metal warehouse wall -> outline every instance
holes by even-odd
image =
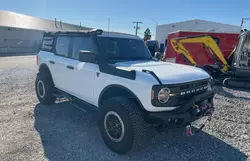
[[[62,21],[58,20],[52,20],[35,17],[30,16],[17,13],[13,12],[5,11],[0,11],[0,26],[5,26],[18,28],[27,29],[39,30],[48,31],[68,30],[79,30],[83,29],[86,30],[91,29],[91,28],[83,26],[66,23]]]
[[[40,31],[31,30],[14,28],[4,27],[0,27],[0,54],[4,54],[11,53],[11,54],[16,53],[37,53],[39,52],[39,48],[42,42],[43,34],[43,33],[44,32]]]
[[[241,27],[239,26],[237,26],[225,24],[214,22],[202,20],[189,20],[191,21],[186,21],[175,23],[168,24],[164,25],[160,25],[156,27],[156,35],[155,39],[159,41],[160,43],[164,43],[169,33],[174,32],[179,30],[192,31],[201,31],[220,32],[240,33]]]
[[[61,22],[63,21],[58,21],[39,18],[8,11],[0,11],[0,56],[4,54],[13,54],[32,53],[38,53],[40,45],[41,45],[44,31],[49,31],[70,30],[88,30],[93,28]]]

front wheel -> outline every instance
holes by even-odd
[[[99,129],[102,137],[106,145],[113,151],[119,154],[124,154],[128,152],[132,149],[138,149],[143,143],[143,139],[145,139],[146,129],[145,123],[143,118],[142,113],[138,108],[136,103],[132,100],[122,97],[114,97],[116,98],[111,98],[103,102],[101,106],[100,118],[99,123]]]

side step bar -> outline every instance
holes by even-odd
[[[80,99],[65,92],[61,90],[56,88],[54,92],[53,91],[53,95],[60,99],[64,99],[62,98],[68,99],[70,104],[75,107],[81,110],[86,112],[87,111],[96,110],[94,111],[98,111],[101,110],[97,107]],[[84,108],[86,109],[83,109]]]

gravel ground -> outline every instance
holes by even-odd
[[[184,137],[182,129],[172,129],[161,132],[150,131],[153,136],[151,142],[140,151],[135,153],[121,156],[114,153],[107,149],[100,136],[97,125],[97,113],[92,111],[85,112],[73,107],[67,102],[59,102],[52,106],[44,106],[39,104],[34,91],[34,82],[36,73],[35,56],[26,56],[24,57],[4,57],[0,58],[0,161],[17,160],[29,160],[40,161],[44,160],[59,161],[82,160],[86,161],[93,160],[117,161],[134,160],[140,161],[163,160],[176,160],[180,161],[185,160],[195,161],[204,160],[216,160],[220,161],[227,160],[237,161],[243,160],[247,160],[250,154],[250,92],[243,90],[236,90],[218,87],[218,93],[215,98],[216,111],[210,124],[206,126],[202,132],[195,136],[189,137]]]

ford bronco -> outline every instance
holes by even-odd
[[[133,35],[111,32],[106,32],[100,29],[85,31],[69,31],[45,32],[41,49],[37,57],[38,72],[35,83],[37,97],[41,104],[48,105],[55,103],[57,97],[65,97],[79,106],[85,104],[99,111],[99,127],[100,133],[105,144],[113,151],[120,154],[124,154],[139,146],[146,135],[146,125],[171,125],[181,127],[190,127],[191,123],[201,118],[208,117],[210,118],[214,110],[213,103],[213,98],[215,93],[211,84],[211,77],[202,69],[191,66],[159,61],[153,58],[145,44],[141,38]]]

